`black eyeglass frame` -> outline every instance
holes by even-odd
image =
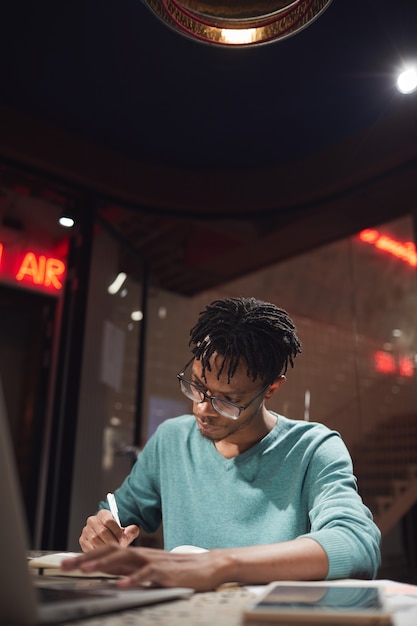
[[[214,410],[221,415],[229,419],[236,420],[239,418],[241,413],[245,410],[258,398],[263,394],[270,385],[269,383],[253,398],[249,402],[244,405],[239,405],[230,401],[214,396],[209,395],[195,383],[185,378],[184,374],[191,361],[186,364],[186,365],[177,375],[182,393],[189,399],[195,402],[200,403],[209,400]],[[216,408],[215,401],[217,400],[238,410],[238,414],[235,416],[228,415]],[[202,395],[201,401],[189,396],[185,391],[181,383],[186,383]]]

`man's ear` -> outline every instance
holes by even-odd
[[[284,375],[280,375],[269,387],[267,392],[265,395],[265,399],[269,399],[278,389],[278,388],[286,382],[286,376]]]

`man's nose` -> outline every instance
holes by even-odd
[[[203,398],[205,399],[201,402],[196,402],[194,408],[194,412],[200,416],[207,415],[213,416],[217,415],[217,413],[212,406],[211,402],[209,398]]]

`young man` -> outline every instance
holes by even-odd
[[[85,554],[65,562],[63,566],[66,570],[78,567],[87,572],[97,570],[124,575],[119,584],[123,586],[139,585],[145,582],[160,586],[184,586],[207,591],[227,582],[262,583],[280,579],[307,580],[375,577],[380,561],[380,533],[357,492],[350,456],[339,435],[321,424],[288,419],[267,409],[266,402],[283,386],[287,370],[301,349],[294,325],[287,313],[274,305],[251,298],[230,298],[215,301],[204,309],[190,334],[191,360],[178,375],[181,390],[193,403],[193,414],[166,420],[145,446],[130,474],[115,494],[123,528],[118,526],[104,501],[97,515],[89,517],[80,537],[80,545]],[[141,528],[153,533],[162,522],[166,550],[128,546],[139,534]],[[207,550],[201,554],[170,551],[183,544],[199,546]]]

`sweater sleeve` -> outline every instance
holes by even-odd
[[[309,459],[309,467],[306,475],[305,488],[309,503],[311,530],[305,536],[316,540],[327,553],[329,564],[328,579],[349,578],[375,578],[380,562],[380,531],[373,521],[371,512],[364,504],[358,492],[350,455],[345,445],[337,433],[330,431],[328,435],[320,442]]]
[[[157,456],[159,433],[157,431],[139,454],[132,470],[115,493],[120,519],[122,526],[136,524],[147,532],[151,533],[157,530],[162,520],[160,493],[158,482],[159,476],[157,469],[159,465]],[[109,508],[107,501],[101,501],[98,509]]]

